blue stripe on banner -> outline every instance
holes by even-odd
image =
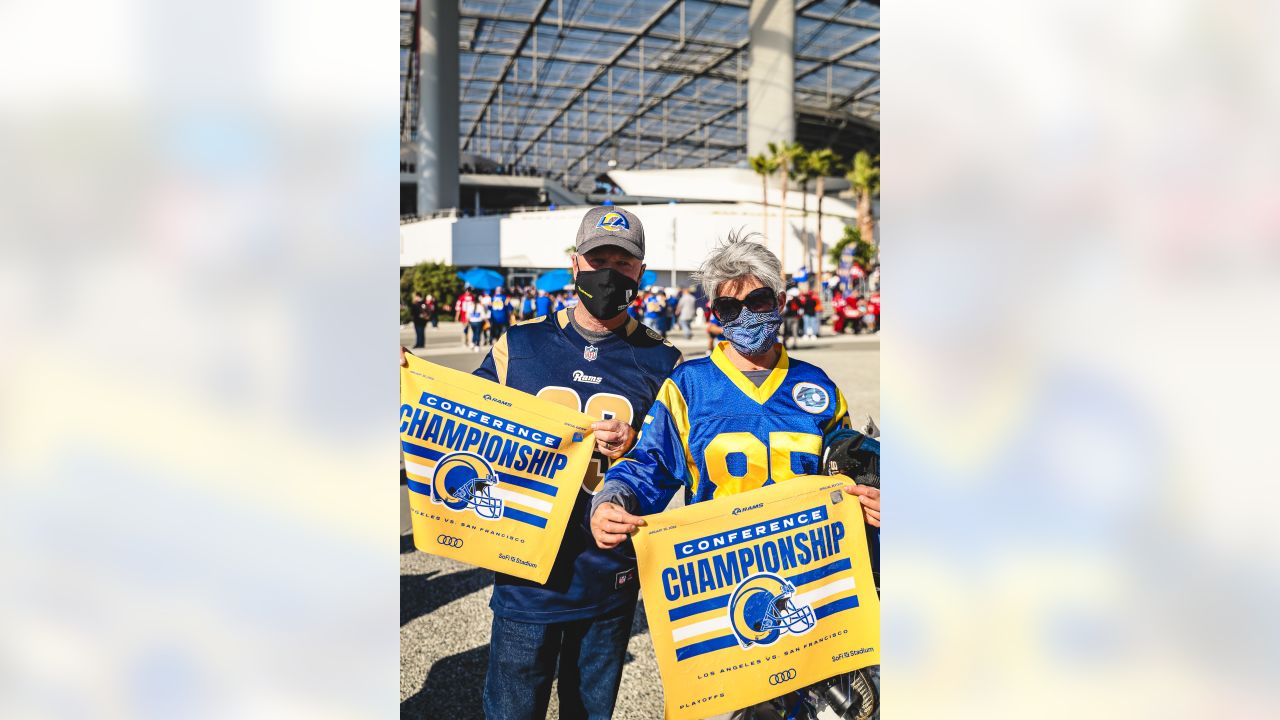
[[[498,474],[502,482],[550,496],[555,497],[559,489],[552,485],[538,481],[498,472]]]
[[[846,610],[857,608],[860,604],[857,595],[835,601],[813,609],[817,619],[821,619],[830,615]]]
[[[715,609],[726,607],[732,594],[726,594],[721,596],[701,600],[670,609],[669,614],[670,620],[675,621],[703,612]]]
[[[547,519],[533,514],[516,509],[504,504],[503,509],[503,517],[507,518],[540,528],[545,528],[547,524]]]
[[[402,450],[408,454],[432,460],[437,460],[445,454],[443,453],[402,440]]]
[[[738,645],[736,638],[732,634],[729,635],[710,639],[679,648],[677,648],[676,653],[677,661],[685,660],[710,652]]]
[[[547,523],[547,519],[536,515],[503,505],[503,516],[514,520],[540,528],[545,528]],[[431,488],[430,486],[408,478],[408,486],[411,491],[430,497],[431,493]]]
[[[498,476],[502,482],[553,497],[557,496],[558,488],[554,485],[501,472],[497,472]],[[402,441],[402,450],[408,454],[434,461],[437,461],[446,454],[405,441]]]
[[[786,578],[793,583],[797,587],[822,579],[839,572],[846,571],[851,569],[851,561],[845,558],[814,569],[799,573]]]

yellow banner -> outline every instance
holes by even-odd
[[[594,447],[589,417],[546,400],[405,354],[410,366],[401,369],[400,436],[408,482],[414,544],[420,550],[541,583],[548,578]]]
[[[667,719],[690,720],[741,709],[850,671],[879,663],[879,604],[874,585],[859,501],[839,490],[850,481],[843,477],[803,476],[763,488],[646,517],[648,524],[634,536],[644,605],[663,683]]]

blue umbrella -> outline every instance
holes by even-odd
[[[643,288],[651,287],[657,283],[657,273],[651,270],[647,270],[643,274],[639,285]]]
[[[483,268],[473,268],[464,272],[458,272],[457,275],[466,284],[474,288],[491,292],[494,288],[505,285],[505,280],[502,274],[495,271]]]
[[[569,270],[565,269],[555,269],[547,272],[538,277],[535,281],[535,286],[539,291],[552,292],[562,290],[565,286],[573,284],[572,276]]]

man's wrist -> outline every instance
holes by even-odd
[[[614,481],[607,481],[591,501],[591,515],[593,515],[603,503],[612,503],[620,506],[629,513],[634,514],[635,510],[639,503],[637,498],[631,488],[622,482]]]

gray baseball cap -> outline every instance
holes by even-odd
[[[639,219],[631,212],[615,206],[599,206],[588,210],[579,227],[575,244],[577,253],[582,254],[594,248],[609,245],[617,246],[643,261],[645,250],[644,229]]]

